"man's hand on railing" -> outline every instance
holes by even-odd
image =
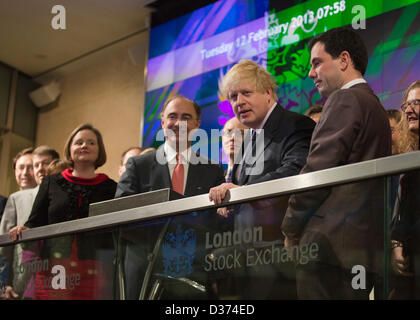
[[[222,203],[230,189],[240,187],[232,183],[224,183],[216,187],[211,188],[209,194],[209,200],[214,202],[216,205],[220,205]]]
[[[217,214],[222,216],[226,218],[235,210],[231,207],[221,207],[223,208],[218,208],[217,210]]]
[[[26,230],[30,228],[23,226],[16,226],[9,230],[9,236],[11,240],[16,241],[21,234],[22,230]]]
[[[4,293],[0,295],[0,299],[5,300],[11,300],[19,298],[19,295],[15,292],[11,286],[7,286],[5,287],[5,291]]]

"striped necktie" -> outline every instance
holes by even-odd
[[[231,183],[232,181],[232,175],[233,167],[229,167],[227,173],[225,177],[226,183]]]

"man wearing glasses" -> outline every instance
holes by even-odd
[[[187,196],[193,196],[208,193],[211,187],[217,186],[225,181],[221,165],[210,163],[210,160],[203,157],[191,150],[191,142],[194,131],[200,127],[201,110],[197,103],[181,95],[175,95],[166,101],[161,112],[161,125],[165,138],[165,143],[158,150],[131,158],[127,161],[126,170],[122,175],[117,187],[116,198],[167,188],[170,188],[180,194]],[[158,231],[154,232],[149,226],[144,234],[145,238],[141,241],[128,245],[126,257],[127,293],[127,299],[138,299],[144,275],[148,261],[147,256],[152,252]],[[189,214],[186,219],[193,228],[198,224]],[[182,217],[176,217],[176,224],[181,224]],[[205,216],[200,214],[200,218]]]

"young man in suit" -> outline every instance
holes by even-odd
[[[298,174],[305,163],[315,122],[308,117],[286,110],[277,103],[276,84],[274,79],[264,68],[249,60],[242,60],[230,69],[223,79],[221,88],[224,95],[230,102],[236,117],[242,124],[250,128],[246,134],[240,153],[243,157],[233,167],[232,182],[224,183],[210,190],[209,199],[217,204],[221,204],[230,190],[238,187],[291,176]],[[235,225],[235,230],[242,232],[250,228],[263,227],[263,241],[266,245],[257,250],[263,250],[273,245],[283,249],[283,236],[280,231],[281,224],[287,202],[282,198],[246,204],[232,208],[219,208],[218,213],[223,216],[234,215]],[[293,275],[293,265],[285,263],[277,265],[273,263],[262,267],[247,268],[250,273],[243,280],[244,285],[240,297],[246,299],[290,299],[295,298],[295,285]]]
[[[384,187],[381,178],[297,194],[290,197],[288,209],[281,228],[286,236],[286,246],[316,244],[319,248],[316,256],[308,264],[297,265],[297,283],[298,297],[304,299],[367,299],[371,290],[373,281],[383,265],[382,261],[384,213]],[[322,114],[313,135],[309,154],[306,165],[302,170],[302,174],[391,155],[391,131],[385,111],[377,97],[363,78],[368,62],[368,54],[364,43],[360,36],[351,29],[339,28],[330,30],[312,39],[309,46],[311,53],[311,67],[309,77],[313,79],[318,91],[327,98]],[[364,279],[365,287],[352,286],[352,280],[355,275],[352,271],[353,266],[362,266],[367,274]]]
[[[117,187],[116,198],[160,189],[169,188],[187,197],[208,193],[211,188],[225,181],[222,168],[219,164],[214,164],[207,159],[192,151],[191,146],[191,139],[194,132],[200,125],[201,110],[198,104],[180,95],[168,98],[163,107],[161,114],[161,124],[165,138],[165,143],[158,150],[145,154],[133,157],[128,160],[126,166],[126,172],[122,175]],[[128,242],[125,262],[127,285],[127,299],[138,299],[148,261],[147,257],[153,249],[159,231],[162,225],[154,230],[152,226],[144,227],[144,236],[135,243]],[[172,224],[179,223],[185,225],[181,220],[183,216],[175,218]],[[188,219],[193,223],[194,219]]]
[[[3,217],[0,224],[0,234],[7,234],[9,230],[16,226],[21,226],[25,224],[29,216],[36,196],[43,178],[46,174],[48,166],[53,160],[59,158],[58,153],[53,149],[47,146],[38,146],[31,154],[33,170],[33,174],[37,187],[16,192],[10,195],[5,208]],[[6,299],[12,299],[21,298],[26,288],[30,277],[30,272],[21,272],[19,267],[22,263],[22,247],[19,245],[0,248],[0,258],[5,259],[9,268],[9,276],[4,297]]]

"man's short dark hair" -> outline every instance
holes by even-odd
[[[199,105],[194,101],[190,99],[189,99],[184,96],[180,94],[176,94],[169,97],[164,104],[161,111],[161,114],[162,116],[166,108],[170,102],[176,99],[182,99],[192,104],[195,110],[197,116],[197,120],[200,120],[201,116],[201,109]]]
[[[30,148],[26,148],[17,153],[13,160],[13,169],[16,169],[16,164],[19,158],[23,156],[28,154],[32,154],[34,150],[32,147],[28,147]]]
[[[368,54],[366,46],[361,36],[354,31],[346,27],[342,27],[340,28],[332,29],[313,38],[309,44],[309,50],[311,51],[313,46],[318,42],[324,43],[325,51],[335,59],[344,51],[348,51],[354,65],[354,68],[364,75],[366,71],[368,62]]]
[[[45,145],[40,145],[42,146],[38,146],[33,152],[33,156],[38,155],[50,156],[52,160],[59,159],[59,155],[56,150],[50,147]]]

